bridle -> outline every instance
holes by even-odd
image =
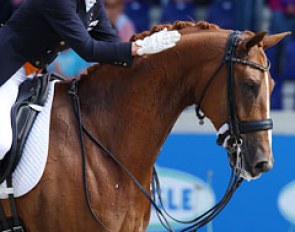
[[[84,138],[85,134],[96,146],[102,150],[131,178],[134,183],[149,201],[154,208],[161,223],[169,232],[175,232],[166,218],[168,217],[177,222],[183,224],[190,224],[180,232],[191,231],[196,231],[205,225],[221,212],[230,200],[237,188],[238,188],[244,179],[240,177],[241,171],[239,167],[242,161],[238,162],[239,150],[242,143],[241,133],[242,134],[263,130],[273,129],[272,119],[268,119],[246,122],[239,122],[237,117],[235,108],[234,85],[234,63],[239,63],[247,65],[253,68],[265,71],[270,70],[270,64],[266,67],[248,60],[238,58],[234,56],[240,32],[236,31],[231,33],[228,40],[226,53],[223,60],[210,78],[202,92],[199,103],[196,107],[196,113],[201,122],[206,117],[200,111],[201,104],[207,90],[224,64],[228,63],[228,82],[227,80],[229,112],[228,122],[229,126],[227,130],[219,135],[217,142],[221,146],[229,135],[228,144],[226,148],[229,155],[236,155],[238,164],[232,168],[231,177],[223,198],[213,207],[201,215],[189,221],[181,221],[173,217],[166,211],[162,202],[160,185],[157,173],[154,167],[151,189],[151,195],[149,194],[124,165],[123,163],[119,161],[113,153],[109,150],[98,140],[90,132],[83,124],[81,120],[80,103],[78,95],[78,80],[73,80],[69,93],[73,99],[73,105],[78,124],[82,155],[83,184],[84,192],[88,208],[94,220],[104,228],[104,230],[110,232],[111,230],[98,218],[93,209],[89,198],[86,174],[86,152]]]
[[[223,66],[223,65],[227,64],[228,73],[227,74],[227,87],[228,113],[228,129],[219,134],[217,140],[217,145],[222,145],[226,142],[226,146],[227,152],[231,154],[237,150],[237,147],[241,146],[243,141],[241,135],[241,134],[245,134],[264,130],[268,130],[273,128],[273,123],[272,119],[265,119],[254,121],[241,122],[238,119],[236,111],[236,107],[234,87],[235,76],[234,69],[234,64],[237,63],[249,66],[252,68],[257,69],[263,71],[268,71],[270,68],[270,64],[269,60],[267,66],[262,66],[261,64],[255,63],[249,60],[235,57],[235,53],[241,32],[237,31],[234,31],[230,33],[226,48],[226,52],[224,57],[222,61],[209,80],[201,93],[199,102],[196,108],[196,114],[200,121],[200,124],[203,124],[203,120],[205,117],[205,115],[201,113],[201,105],[205,95],[209,87]]]

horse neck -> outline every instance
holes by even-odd
[[[96,136],[128,166],[132,169],[135,174],[138,170],[138,176],[143,178],[151,169],[163,144],[179,115],[187,106],[193,103],[195,89],[190,85],[198,85],[198,79],[193,70],[199,70],[203,64],[201,56],[197,54],[190,54],[189,60],[183,53],[182,48],[172,50],[146,59],[142,58],[135,61],[133,69],[126,69],[124,70],[108,66],[103,68],[92,76],[82,80],[80,90],[83,119]],[[133,163],[138,163],[137,168],[134,167]],[[115,73],[111,76],[107,76],[111,73]],[[195,47],[196,51],[201,48]],[[191,58],[194,62],[189,62]],[[108,67],[110,71],[105,71]],[[194,77],[193,81],[189,77]],[[200,43],[200,47],[204,45]]]

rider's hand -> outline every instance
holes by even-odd
[[[169,31],[166,28],[161,31],[155,33],[150,36],[145,37],[143,40],[139,40],[135,41],[135,45],[139,48],[136,49],[136,54],[140,56],[147,54],[152,54],[157,53],[170,48],[174,47],[179,40],[180,42],[181,35],[177,30]]]

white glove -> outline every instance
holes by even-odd
[[[176,45],[176,42],[180,41],[181,35],[178,31],[175,30],[171,31],[167,31],[167,27],[161,31],[155,33],[150,36],[145,37],[143,40],[139,40],[135,41],[135,44],[140,47],[137,51],[137,55],[141,56],[145,54],[154,54],[173,47]]]

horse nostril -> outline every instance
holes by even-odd
[[[269,171],[272,167],[273,166],[269,163],[271,162],[264,161],[259,162],[257,165],[256,165],[254,169],[256,173],[261,173]]]

